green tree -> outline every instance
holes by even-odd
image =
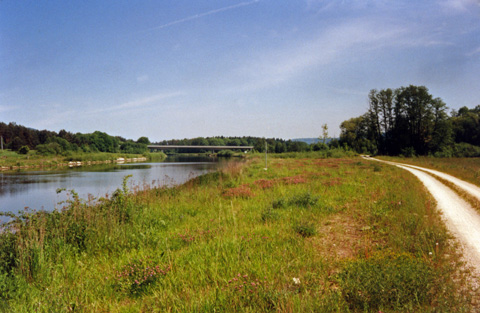
[[[454,136],[455,142],[460,143],[468,143],[474,145],[480,146],[480,104],[473,109],[469,109],[465,107],[460,108],[458,112],[453,112],[452,121],[452,125]]]
[[[149,139],[146,137],[143,136],[141,137],[137,140],[137,143],[147,145],[151,144],[150,143]]]
[[[365,153],[376,154],[378,150],[376,145],[369,137],[369,113],[365,114],[365,115],[347,120],[341,123],[340,127],[341,131],[340,138],[340,145],[349,147],[356,151],[360,153]]]
[[[399,141],[397,147],[402,148],[412,147],[417,154],[427,154],[429,150],[429,142],[431,138],[433,115],[432,104],[433,106],[433,98],[428,92],[427,88],[423,86],[415,86],[411,85],[408,87],[402,87],[398,89],[396,99],[395,107],[396,123],[395,127],[397,140],[403,139],[404,142]],[[401,133],[406,134],[406,136],[397,136]]]
[[[212,138],[208,138],[208,145],[217,146],[224,146],[225,144],[224,140],[222,138],[214,137]]]
[[[384,153],[390,150],[391,142],[392,138],[391,137],[394,126],[394,106],[393,104],[395,92],[391,89],[387,89],[378,91],[376,89],[372,89],[369,94],[369,109],[368,111],[369,131],[372,135],[372,140],[379,148],[380,152]]]
[[[10,145],[10,149],[14,151],[18,151],[21,147],[25,145],[25,141],[18,136],[17,136],[11,141]]]
[[[326,140],[328,139],[328,126],[326,123],[321,126],[322,128],[322,140],[323,144],[326,144]]]
[[[24,155],[28,154],[28,153],[30,150],[28,146],[22,146],[18,151],[19,154],[24,154]]]

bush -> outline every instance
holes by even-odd
[[[457,143],[459,144],[455,144],[454,148],[454,152],[453,152],[455,157],[480,157],[480,147],[476,146],[466,143]]]
[[[319,199],[320,198],[313,196],[310,192],[306,192],[301,194],[294,196],[289,200],[289,204],[294,205],[296,205],[302,207],[310,207],[316,205]]]
[[[401,150],[401,156],[408,157],[412,157],[416,156],[416,152],[414,148],[412,147],[407,147]]]
[[[0,272],[8,273],[12,273],[14,268],[16,267],[17,255],[17,251],[16,247],[17,243],[17,239],[16,235],[8,231],[6,231],[0,234]]]
[[[62,150],[61,146],[58,143],[54,142],[50,142],[52,143],[45,144],[41,144],[36,146],[37,153],[41,155],[56,155],[61,154]]]
[[[30,150],[28,146],[22,146],[18,151],[19,154],[23,154],[24,155],[28,154],[28,153]]]
[[[316,234],[316,230],[315,225],[313,222],[303,221],[298,224],[294,225],[293,229],[300,235],[305,238],[314,236]]]
[[[274,200],[272,203],[272,207],[275,209],[281,208],[285,208],[287,205],[287,200],[286,202],[285,198],[281,198]]]
[[[366,311],[382,309],[391,309],[395,310],[408,309],[428,302],[433,295],[429,292],[434,281],[434,271],[423,261],[406,254],[397,255],[393,254],[377,254],[368,259],[350,261],[338,275],[338,281],[342,289],[342,293],[345,300],[353,310],[362,310]]]
[[[264,210],[261,215],[261,220],[264,222],[274,221],[278,219],[279,217],[278,213],[271,208],[268,208]]]
[[[147,257],[135,260],[123,266],[121,269],[117,270],[114,276],[116,288],[121,291],[129,293],[133,295],[143,291],[145,287],[157,281],[161,276],[165,276],[171,269],[169,266],[162,268]]]
[[[222,150],[217,153],[218,158],[219,157],[232,157],[234,154],[235,153],[231,150]]]

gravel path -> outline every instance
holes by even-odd
[[[465,259],[478,275],[480,273],[480,215],[464,200],[451,189],[431,175],[433,174],[454,184],[476,198],[480,199],[480,188],[476,186],[449,175],[433,170],[411,165],[393,162],[389,162],[373,158],[365,157],[366,160],[370,160],[382,162],[397,166],[410,172],[418,178],[437,201],[437,209],[442,212],[444,220],[448,228],[458,241],[463,247]]]

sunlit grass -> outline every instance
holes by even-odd
[[[246,164],[233,163],[222,171],[198,177],[179,187],[143,190],[131,195],[124,184],[110,200],[96,206],[87,206],[73,196],[69,207],[62,212],[24,216],[27,222],[15,225],[16,233],[14,254],[10,255],[12,237],[5,232],[1,237],[0,263],[3,267],[0,285],[5,310],[13,312],[67,312],[71,311],[98,312],[211,312],[258,312],[269,311],[292,312],[408,312],[448,312],[454,306],[458,312],[471,312],[467,285],[459,269],[458,257],[434,208],[433,200],[423,192],[421,184],[405,171],[384,164],[372,164],[359,158],[322,159],[310,158],[270,158],[267,171],[262,156],[250,158]],[[18,263],[7,263],[13,257]],[[381,289],[386,282],[389,290]]]

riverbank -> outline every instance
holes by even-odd
[[[288,312],[449,312],[453,308],[460,312],[473,312],[468,274],[460,271],[459,256],[434,206],[434,201],[423,190],[422,184],[406,172],[388,165],[369,163],[359,158],[318,159],[304,154],[301,158],[269,158],[267,171],[262,156],[249,157],[245,164],[235,163],[221,171],[195,178],[181,186],[170,188],[145,188],[133,194],[128,190],[126,181],[113,197],[95,206],[87,205],[73,194],[68,208],[62,212],[26,214],[28,222],[14,224],[16,234],[4,233],[0,240],[0,291],[5,311],[18,312],[24,311],[137,312],[190,311],[259,312],[269,311]]]
[[[26,155],[22,155],[9,151],[0,151],[0,171],[9,171],[35,169],[47,169],[61,167],[70,167],[87,166],[99,164],[124,163],[154,161],[162,161],[167,157],[163,152],[155,153],[150,153],[141,155],[137,154],[100,153],[83,153],[71,154],[67,156],[60,156],[56,155],[50,156],[37,155],[33,150]]]

